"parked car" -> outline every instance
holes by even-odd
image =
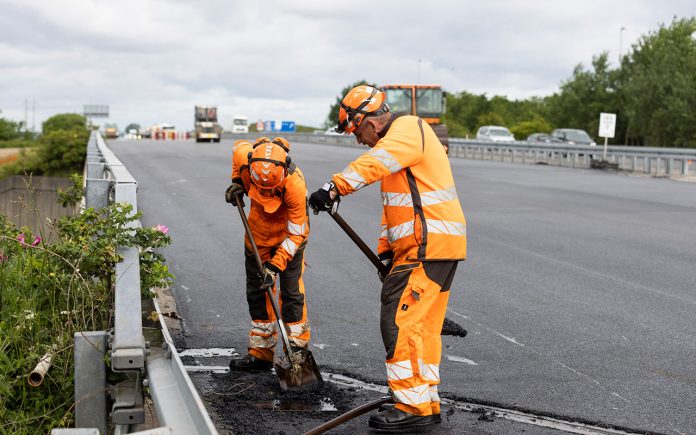
[[[573,145],[574,144],[596,146],[596,144],[589,135],[586,131],[578,129],[561,128],[553,130],[552,135],[553,136],[561,140],[562,142]]]
[[[477,131],[476,135],[476,139],[483,141],[506,142],[510,142],[515,140],[513,135],[506,127],[498,126],[481,126]]]
[[[527,142],[532,143],[551,143],[549,144],[558,143],[562,143],[562,140],[547,133],[534,133],[527,137]]]

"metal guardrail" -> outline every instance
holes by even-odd
[[[75,333],[75,428],[96,428],[103,434],[110,433],[109,426],[113,427],[113,433],[130,433],[133,425],[145,423],[144,387],[148,388],[154,402],[158,422],[164,426],[139,433],[218,434],[181,361],[155,301],[163,338],[161,347],[151,349],[144,338],[142,324],[139,255],[137,247],[120,247],[117,252],[124,259],[116,265],[114,327],[112,331],[81,332]],[[137,213],[137,182],[107,146],[98,132],[92,132],[88,144],[84,173],[85,189],[84,207],[102,208],[111,203],[127,203],[133,205],[133,213]],[[108,368],[105,362],[107,353],[110,361],[110,370],[119,374],[122,380],[114,387],[106,383]],[[113,401],[110,414],[107,415],[107,393]],[[72,432],[54,430],[53,432],[67,435]]]
[[[473,159],[494,160],[517,162],[522,163],[545,163],[551,165],[574,167],[591,167],[593,161],[599,161],[603,159],[604,147],[600,145],[595,146],[558,144],[539,144],[522,141],[510,142],[486,142],[456,138],[450,138],[450,156]],[[692,175],[693,162],[696,158],[696,149],[662,148],[648,147],[618,146],[607,146],[607,160],[619,169],[632,172],[649,174],[659,176]]]
[[[525,141],[505,142],[488,142],[459,138],[449,138],[449,157],[470,159],[497,160],[518,163],[543,164],[568,167],[585,168],[591,167],[593,161],[597,162],[603,159],[603,146],[529,143]],[[621,170],[658,176],[695,176],[696,149],[621,146],[613,145],[607,147],[607,160]],[[364,147],[356,143],[354,136],[301,133],[280,133],[263,132],[259,133],[238,134],[224,133],[222,138],[254,140],[260,136],[282,136],[291,141],[319,144],[325,144],[354,147]]]

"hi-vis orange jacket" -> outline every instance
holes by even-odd
[[[260,191],[255,184],[251,182],[248,163],[248,155],[252,150],[252,144],[245,141],[236,141],[233,149],[232,166],[232,181],[243,184],[251,200],[250,210],[248,219],[255,242],[260,247],[278,248],[270,262],[281,271],[285,270],[288,263],[294,256],[298,249],[305,245],[309,232],[306,197],[307,191],[303,175],[299,168],[291,164],[286,177],[282,184],[275,189],[274,198],[275,204],[269,206],[266,198],[262,199]],[[245,245],[251,250],[249,242],[245,238]],[[273,212],[266,212],[265,208]]]
[[[381,138],[373,148],[352,162],[340,173],[334,175],[333,180],[340,195],[346,195],[378,180],[382,180],[381,191],[383,204],[382,231],[377,251],[381,258],[389,257],[389,251],[394,253],[394,262],[438,260],[464,260],[466,256],[466,221],[458,199],[448,158],[440,142],[430,126],[417,116],[398,116],[393,118],[380,134]]]

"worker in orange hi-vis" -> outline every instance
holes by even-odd
[[[233,370],[268,370],[272,367],[275,347],[277,341],[276,320],[266,289],[275,289],[276,276],[279,276],[281,313],[284,321],[289,330],[289,340],[293,351],[307,348],[310,338],[310,331],[305,300],[305,290],[302,277],[304,270],[304,252],[309,232],[307,209],[307,190],[302,172],[292,162],[289,155],[290,145],[284,138],[276,137],[273,141],[263,136],[253,144],[245,141],[236,141],[233,151],[232,183],[225,192],[226,201],[236,206],[239,197],[244,208],[242,194],[248,194],[251,203],[248,221],[263,264],[263,270],[259,270],[249,240],[245,236],[246,293],[251,319],[251,325],[247,355],[232,360],[229,367]]]
[[[383,92],[371,86],[358,86],[347,92],[340,105],[337,132],[355,135],[358,142],[369,146],[371,150],[361,155],[309,197],[309,204],[316,211],[329,211],[337,197],[350,194],[380,179],[383,206],[381,235],[378,245],[378,256],[391,272],[383,278],[380,319],[382,337],[386,352],[387,379],[395,405],[383,407],[369,419],[369,426],[378,429],[399,431],[440,422],[440,400],[437,387],[440,381],[441,335],[450,289],[458,263],[466,258],[466,222],[457,194],[448,158],[439,140],[429,125],[416,116],[394,114],[390,112]]]

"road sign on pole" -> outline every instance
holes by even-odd
[[[605,138],[604,142],[603,159],[606,160],[607,146],[608,142],[608,138],[614,138],[615,134],[616,118],[616,114],[612,113],[600,113],[599,128],[598,136]]]

